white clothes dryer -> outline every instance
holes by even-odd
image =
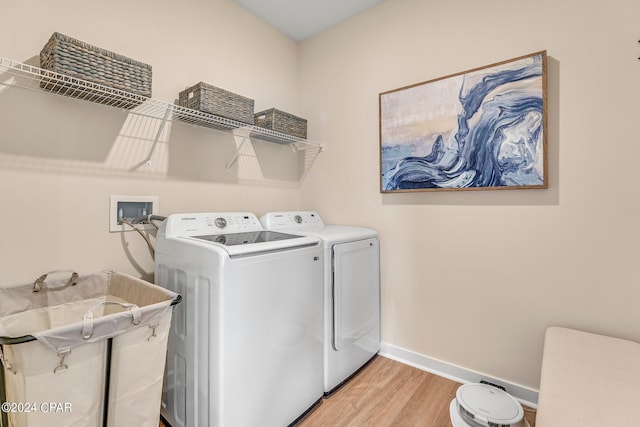
[[[343,225],[325,225],[317,212],[305,211],[301,212],[270,212],[261,217],[261,222],[266,229],[290,232],[320,238],[324,249],[324,331],[323,335],[324,383],[324,395],[328,396],[375,356],[380,351],[380,283],[379,240],[378,233],[373,229]]]
[[[171,215],[160,226],[156,247],[156,284],[181,293],[183,300],[173,315],[173,322],[170,334],[161,412],[173,427],[253,427],[258,426],[281,427],[292,424],[323,398],[322,362],[323,295],[322,290],[323,249],[318,238],[264,230],[256,216],[250,213],[201,213]]]

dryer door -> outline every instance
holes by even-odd
[[[359,339],[379,323],[380,303],[379,248],[378,239],[373,238],[364,240],[333,245],[333,348],[338,351],[345,348]]]

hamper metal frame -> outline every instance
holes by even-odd
[[[0,336],[0,355],[3,355],[0,359],[0,404],[6,403],[6,390],[5,369],[3,346],[8,345],[17,345],[38,340],[35,336],[28,334],[17,337],[12,337]],[[103,410],[103,426],[106,427],[108,422],[109,390],[110,385],[111,361],[113,337],[108,337],[106,341],[105,370],[105,394]],[[0,427],[9,427],[8,412],[0,409]],[[170,308],[181,302],[182,298],[181,294],[177,294],[170,302]],[[35,286],[40,279],[44,280],[45,274],[34,283]],[[34,286],[34,293],[38,292]],[[77,273],[73,273],[75,274],[77,279]]]

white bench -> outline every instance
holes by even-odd
[[[631,341],[559,327],[551,327],[546,330],[536,422],[536,427],[625,427],[640,426],[640,344]]]

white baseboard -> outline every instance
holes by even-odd
[[[470,383],[475,383],[485,380],[504,387],[509,393],[524,405],[533,408],[537,408],[538,395],[538,391],[521,385],[493,378],[487,375],[451,364],[390,344],[382,342],[379,354],[380,355],[399,362],[434,374],[463,384]]]

